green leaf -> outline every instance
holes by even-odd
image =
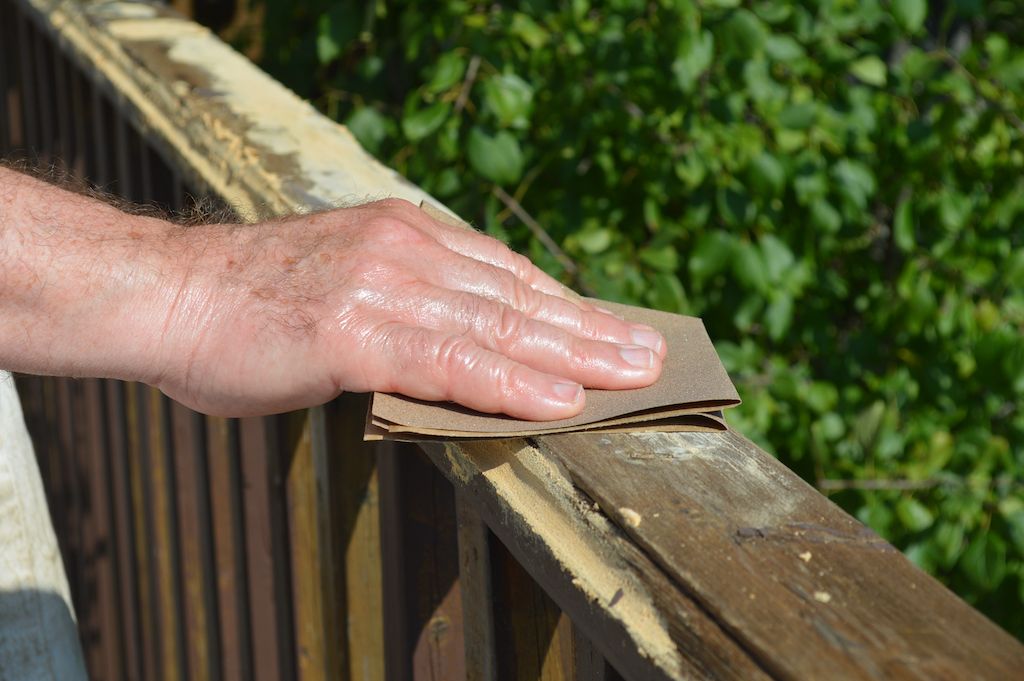
[[[904,527],[913,532],[919,532],[931,526],[934,522],[934,515],[919,501],[911,497],[905,497],[900,499],[896,509],[897,515]]]
[[[828,234],[834,234],[838,232],[842,225],[842,216],[829,202],[824,199],[817,199],[811,204],[810,211],[810,215],[811,223],[819,230]]]
[[[793,267],[795,260],[793,253],[783,241],[774,235],[768,234],[761,238],[759,244],[766,274],[770,282],[777,284],[783,281],[784,277]]]
[[[749,57],[761,51],[764,46],[768,32],[763,22],[754,14],[745,8],[734,11],[722,26],[720,35],[723,49],[726,53],[735,55],[739,57]]]
[[[678,85],[683,92],[690,92],[697,81],[711,64],[714,50],[714,39],[711,33],[705,29],[695,34],[687,34],[679,43],[677,50],[677,56],[671,65],[671,69]]]
[[[795,130],[805,130],[810,128],[816,120],[818,111],[818,105],[814,102],[802,102],[789,105],[780,112],[778,122],[785,128]]]
[[[507,131],[501,131],[492,137],[477,127],[470,131],[467,147],[467,152],[470,163],[474,169],[487,179],[502,185],[510,185],[519,181],[523,173],[525,160],[518,142],[514,136]]]
[[[793,319],[794,301],[791,295],[782,292],[768,306],[765,312],[765,326],[770,338],[775,341],[782,339],[790,328]]]
[[[525,14],[517,13],[513,16],[510,28],[511,34],[517,37],[525,43],[529,47],[536,50],[545,46],[549,37],[548,31],[538,24],[531,18]]]
[[[786,175],[784,167],[776,157],[767,152],[763,152],[752,160],[749,168],[750,180],[750,187],[759,195],[765,197],[771,197],[779,195],[785,187]]]
[[[389,130],[394,128],[393,123],[372,107],[362,107],[353,112],[345,122],[346,127],[350,130],[362,146],[372,153],[376,154],[381,144],[389,135]]]
[[[773,60],[784,63],[791,62],[804,58],[806,55],[804,48],[794,39],[787,35],[770,35],[765,42],[765,52]]]
[[[573,238],[583,251],[592,255],[598,254],[608,249],[612,243],[613,239],[613,232],[606,228],[589,228],[576,233]]]
[[[836,163],[833,173],[838,191],[843,195],[858,209],[862,211],[868,209],[868,201],[874,194],[877,188],[874,176],[870,168],[860,161],[849,159],[842,159]]]
[[[440,57],[434,67],[431,78],[425,86],[426,90],[436,94],[443,92],[461,82],[467,66],[466,61],[458,52],[447,52]]]
[[[678,267],[679,262],[677,253],[675,248],[671,244],[658,247],[648,247],[639,251],[638,256],[643,263],[654,269],[666,272],[674,272]]]
[[[691,278],[694,283],[699,285],[718,273],[726,269],[732,259],[736,244],[735,238],[726,232],[720,231],[711,231],[702,234],[691,253],[688,265]]]
[[[868,55],[857,60],[851,64],[849,68],[852,75],[867,84],[881,87],[885,85],[887,78],[887,68],[885,64],[879,57],[872,55]]]
[[[418,141],[428,136],[437,130],[447,118],[451,110],[451,104],[447,102],[437,102],[422,109],[409,111],[404,116],[401,123],[403,132],[409,141]]]
[[[650,288],[645,295],[645,301],[653,308],[676,313],[686,313],[688,307],[684,290],[678,278],[674,275],[667,272],[660,272],[653,277]]]
[[[350,44],[358,38],[360,29],[361,21],[348,3],[339,3],[326,12],[318,16],[317,23],[315,49],[317,60],[322,66],[334,62]]]
[[[912,205],[910,200],[903,200],[898,205],[895,211],[893,226],[893,233],[894,241],[899,249],[904,252],[911,252],[916,246]]]
[[[976,535],[962,556],[960,563],[965,574],[979,587],[987,591],[996,588],[1001,582],[1006,573],[1006,543],[1002,538],[990,532],[983,532]]]
[[[528,120],[532,110],[534,93],[532,87],[522,79],[514,74],[508,73],[490,78],[483,83],[486,107],[496,116],[500,125],[518,128],[524,128],[528,126]]]
[[[750,289],[766,295],[770,290],[770,285],[759,248],[750,242],[741,242],[735,250],[733,262],[733,273],[737,280],[745,285]]]
[[[892,13],[899,25],[909,33],[914,34],[918,32],[921,28],[927,15],[927,0],[892,0]]]

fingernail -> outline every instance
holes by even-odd
[[[583,389],[582,385],[575,383],[570,383],[560,382],[553,385],[553,392],[559,400],[572,404],[578,402],[581,398],[583,393]]]
[[[663,346],[664,341],[662,335],[657,331],[651,327],[639,326],[634,326],[631,330],[631,337],[634,343],[641,345],[659,353]]]
[[[653,367],[653,355],[652,350],[646,347],[630,346],[623,346],[619,351],[621,358],[633,367],[648,369]]]

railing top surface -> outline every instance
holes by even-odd
[[[525,566],[622,671],[640,678],[1010,678],[1024,666],[1024,647],[911,564],[905,557],[740,435],[696,434],[562,435],[536,439],[423,445],[456,487],[475,501],[485,519]],[[316,209],[347,201],[396,196],[418,202],[428,195],[370,157],[345,128],[329,121],[204,29],[154,4],[21,0],[59,41],[126,105],[135,122],[181,171],[207,186],[246,216]]]

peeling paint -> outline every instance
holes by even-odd
[[[288,179],[301,185],[305,194],[326,205],[397,196],[417,202],[430,197],[395,172],[375,161],[358,143],[348,130],[324,117],[309,104],[255,67],[244,57],[194,23],[170,18],[155,18],[147,20],[130,19],[110,21],[107,26],[111,34],[127,44],[157,42],[167,46],[167,58],[171,64],[203,73],[209,85],[207,97],[238,119],[236,124],[227,115],[209,121],[214,136],[227,144],[229,150],[255,170],[269,170],[268,159],[276,156],[294,161],[294,167],[288,168]],[[269,171],[265,178],[281,189],[286,177]]]

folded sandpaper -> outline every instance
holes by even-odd
[[[363,438],[411,441],[446,439],[519,437],[565,432],[720,431],[728,430],[720,410],[738,405],[740,399],[721,362],[700,319],[602,301],[592,301],[629,321],[649,325],[659,330],[666,338],[667,354],[659,380],[649,387],[629,390],[586,390],[586,404],[582,413],[570,419],[542,422],[521,420],[502,415],[479,413],[451,403],[427,402],[393,394],[373,393]]]

